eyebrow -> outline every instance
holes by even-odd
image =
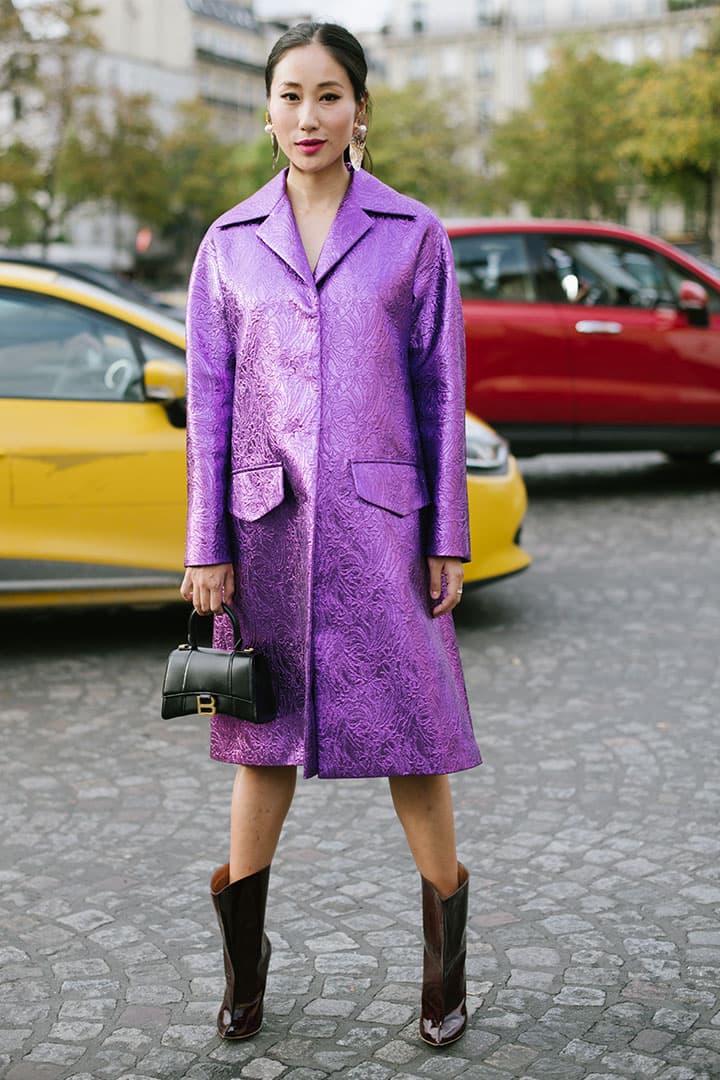
[[[318,84],[317,85],[318,88],[324,88],[332,86],[343,88],[340,82],[333,80],[329,80]],[[291,81],[283,81],[280,85],[283,87],[300,87],[302,84]]]

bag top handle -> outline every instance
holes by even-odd
[[[233,651],[240,651],[242,647],[241,634],[239,623],[236,615],[230,606],[222,602],[223,613],[229,617],[233,626],[234,638],[234,642]],[[201,615],[194,608],[189,616],[188,625],[188,644],[194,649],[198,649],[197,638],[197,620],[207,616]]]

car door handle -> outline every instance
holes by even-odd
[[[622,324],[613,321],[591,320],[581,320],[574,325],[577,332],[585,334],[620,334],[623,328]]]

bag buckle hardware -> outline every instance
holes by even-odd
[[[201,715],[215,715],[217,712],[216,699],[214,695],[207,693],[196,695],[197,713]]]

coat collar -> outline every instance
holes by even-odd
[[[328,234],[314,273],[311,272],[299,234],[286,188],[287,168],[249,198],[224,214],[216,221],[216,227],[222,229],[251,222],[258,222],[257,236],[293,269],[302,279],[317,285],[337,264],[350,249],[372,228],[374,215],[398,216],[413,219],[417,214],[416,204],[363,170],[353,173],[351,181]]]

